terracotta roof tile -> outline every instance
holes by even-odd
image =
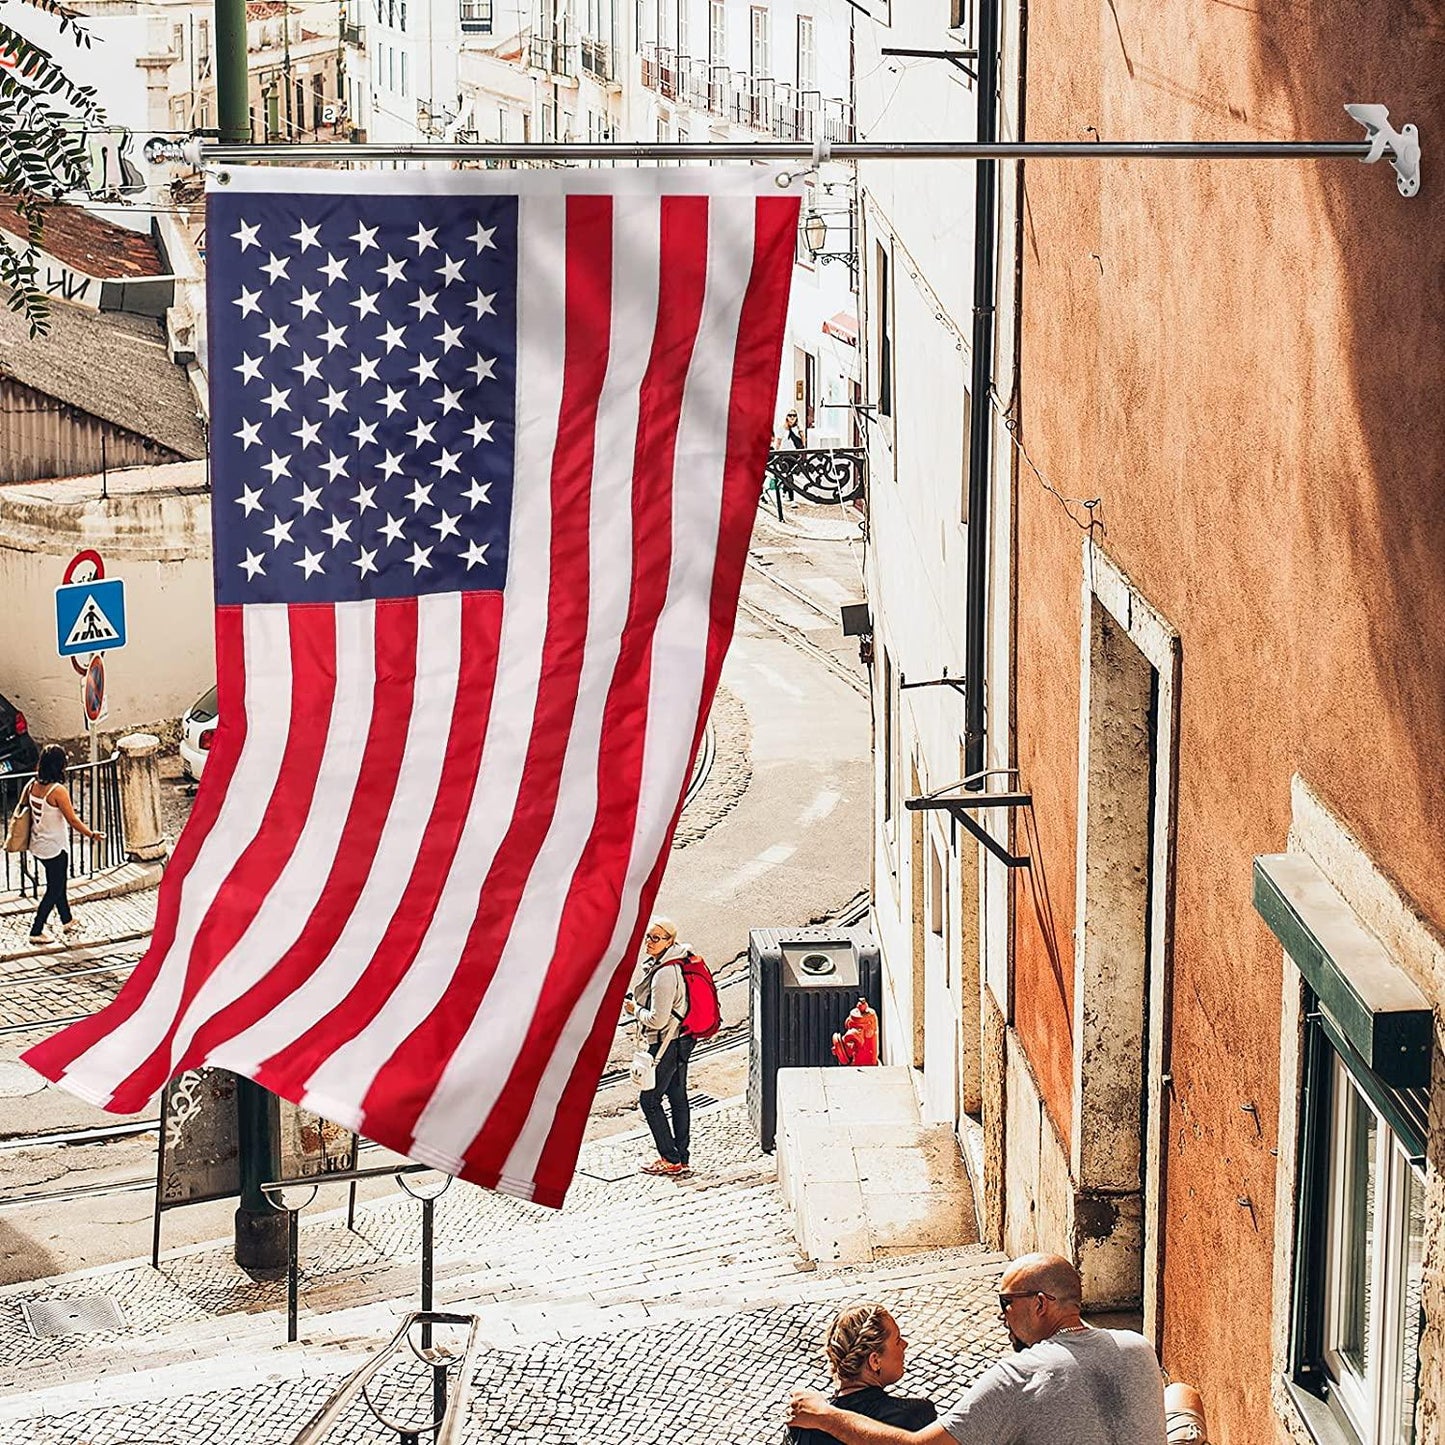
[[[77,206],[59,203],[46,209],[41,247],[62,262],[88,275],[103,279],[168,275],[155,242],[146,236],[103,219]],[[24,240],[29,228],[8,198],[0,198],[0,229]]]

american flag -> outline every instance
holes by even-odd
[[[223,1066],[419,1161],[555,1207],[563,1200],[730,635],[769,438],[799,205],[770,170],[372,174],[236,168],[211,181],[207,227],[219,724],[194,809],[163,880],[153,943],[114,1003],[25,1054],[40,1073],[114,1112],[138,1111],[178,1071]]]

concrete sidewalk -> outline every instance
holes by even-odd
[[[907,1390],[949,1398],[1006,1345],[993,1299],[1002,1260],[975,1247],[847,1268],[815,1268],[799,1257],[769,1157],[759,1154],[740,1100],[696,1114],[696,1177],[679,1183],[636,1173],[651,1151],[637,1133],[589,1143],[565,1210],[554,1212],[455,1182],[437,1207],[436,1307],[479,1313],[487,1346],[474,1391],[467,1440],[524,1440],[542,1445],[642,1445],[683,1440],[776,1442],[783,1400],[794,1383],[821,1383],[817,1343],[827,1319],[842,1304],[876,1296],[898,1311],[911,1343]],[[227,1244],[206,1245],[164,1258],[158,1272],[138,1262],[0,1289],[0,1445],[180,1445],[213,1441],[284,1442],[418,1301],[420,1204],[392,1195],[359,1210],[357,1233],[346,1231],[344,1212],[302,1215],[302,1340],[285,1345],[285,1283],[255,1284],[235,1267]],[[98,1297],[118,1305],[126,1328],[35,1338],[21,1306]],[[425,1380],[393,1379],[389,1392],[424,1409]],[[387,1439],[364,1431],[361,1406],[341,1439]]]

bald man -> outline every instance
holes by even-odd
[[[1070,1262],[1056,1255],[1032,1254],[1013,1261],[1000,1282],[999,1309],[1016,1353],[994,1364],[937,1423],[910,1433],[834,1407],[820,1394],[802,1391],[793,1394],[790,1424],[826,1432],[844,1445],[1061,1445],[1166,1445],[1162,1376],[1150,1344],[1139,1334],[1125,1330],[1097,1329],[1082,1323],[1080,1274]]]

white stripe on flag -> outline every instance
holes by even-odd
[[[342,831],[355,794],[367,738],[375,685],[374,662],[375,603],[367,601],[334,607],[336,684],[325,743],[312,797],[293,851],[240,937],[196,995],[181,1021],[171,1051],[172,1060],[179,1060],[199,1027],[263,979],[301,934],[322,895],[342,840]],[[277,811],[299,810],[302,804],[282,794],[272,801]],[[226,1042],[219,1039],[209,1054],[218,1063]]]
[[[338,937],[319,968],[266,1015],[231,1041],[224,1050],[225,1067],[252,1074],[264,1061],[307,1032],[348,998],[376,953],[391,919],[400,907],[428,821],[432,800],[443,783],[443,766],[451,725],[460,653],[460,595],[436,594],[417,598],[417,637],[412,709],[402,745],[392,808],[382,831],[365,882]],[[355,1103],[349,1115],[334,1120],[355,1128]],[[339,612],[366,604],[338,603]]]
[[[598,405],[589,514],[589,588],[587,634],[574,716],[558,787],[557,809],[531,871],[485,1001],[446,1067],[415,1131],[432,1148],[460,1158],[495,1104],[525,1040],[546,976],[545,962],[558,934],[579,861],[596,821],[601,733],[632,594],[632,504],[640,389],[652,354],[658,306],[661,208],[658,197],[628,196],[614,202],[612,327],[606,375]]]
[[[439,1002],[451,981],[476,913],[482,887],[516,809],[527,804],[521,785],[538,690],[548,610],[551,540],[550,478],[561,402],[565,296],[557,278],[565,273],[565,199],[523,196],[519,204],[519,255],[527,258],[518,275],[517,433],[508,567],[494,692],[475,790],[456,854],[416,958],[373,1021],[313,1074],[307,1089],[308,1106],[348,1124],[335,1110],[363,1099],[377,1074]],[[433,1160],[444,1167],[457,1161]]]
[[[288,610],[283,604],[263,604],[243,609],[246,731],[242,750],[216,820],[184,882],[174,937],[153,983],[135,1012],[66,1069],[66,1081],[83,1088],[92,1079],[109,1097],[161,1043],[179,1008],[194,939],[227,876],[261,827],[285,754],[287,734],[273,719],[290,711],[292,689]]]
[[[735,353],[741,309],[752,268],[754,215],[752,207],[709,205],[709,251],[705,299],[679,421],[675,471],[686,483],[673,488],[673,534],[668,593],[654,642],[645,749],[636,828],[616,925],[604,958],[619,960],[635,929],[642,886],[655,866],[691,761],[692,739],[701,704],[705,651],[698,640],[708,635],[713,573],[717,549]],[[524,1127],[508,1157],[499,1189],[529,1193],[564,1090],[601,1007],[612,975],[607,967],[597,969],[577,1000],[539,1084]]]

